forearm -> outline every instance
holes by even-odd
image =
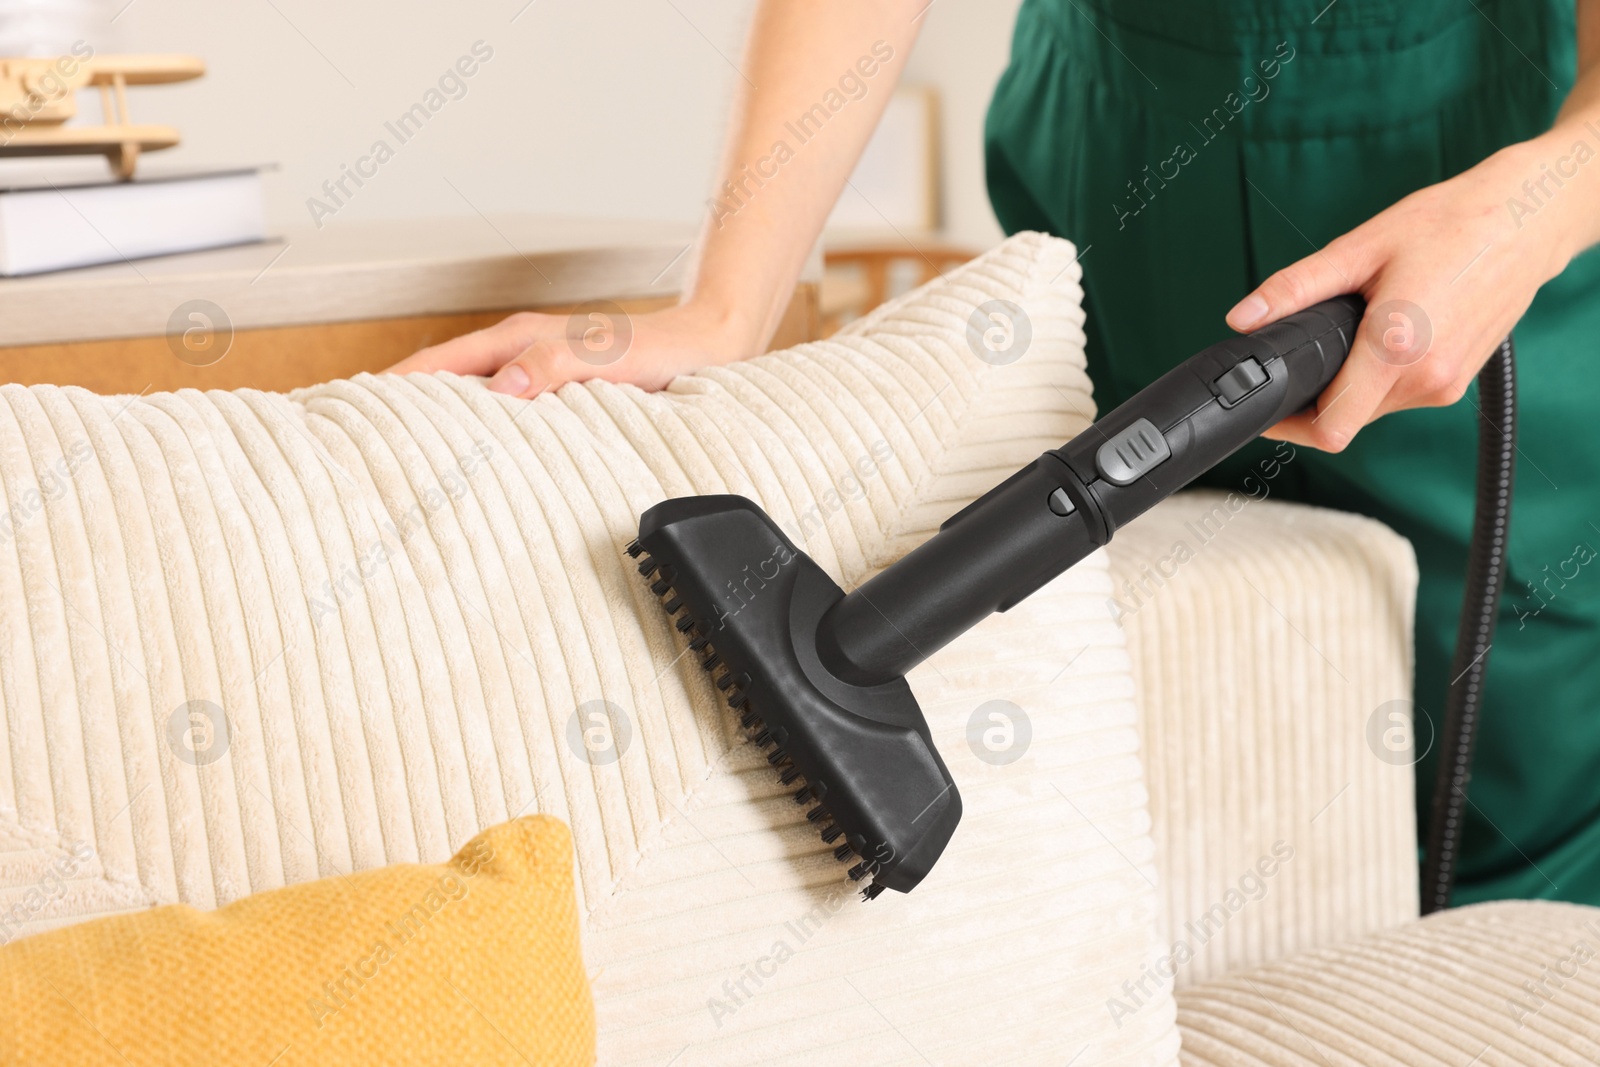
[[[1578,0],[1578,78],[1549,131],[1509,145],[1449,179],[1423,187],[1308,256],[1274,273],[1229,312],[1228,321],[1238,330],[1256,330],[1319,301],[1344,292],[1361,292],[1369,307],[1360,329],[1365,342],[1359,359],[1354,352],[1314,407],[1280,422],[1268,435],[1330,451],[1341,451],[1365,425],[1394,411],[1456,403],[1469,390],[1488,358],[1528,310],[1541,286],[1562,272],[1572,258],[1600,239],[1600,0]]]
[[[1577,78],[1550,131],[1528,144],[1523,163],[1532,189],[1519,190],[1523,204],[1537,208],[1545,219],[1527,218],[1528,223],[1543,221],[1557,250],[1556,271],[1573,256],[1600,242],[1600,0],[1577,0]]]
[[[740,355],[761,351],[777,326],[812,246],[885,108],[914,42],[926,0],[762,0],[754,15],[718,179],[708,202],[695,276],[685,300],[716,320]]]

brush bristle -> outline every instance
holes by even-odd
[[[715,648],[672,587],[673,571],[646,554],[637,564],[638,572],[648,584],[652,593],[663,600],[663,608],[674,621],[675,629],[689,639],[689,649],[701,654],[700,667],[713,677],[714,685],[725,694],[728,705],[737,712],[742,712],[739,722],[751,741],[760,748],[777,745],[767,756],[768,763],[780,772],[780,782],[786,786],[802,781],[794,796],[795,803],[802,805],[816,798],[800,770],[795,767],[782,747],[788,736],[786,731],[768,729],[750,707],[746,690],[750,680],[748,675],[736,675],[730,670],[717,674],[722,662]],[[843,830],[832,821],[823,805],[819,804],[807,812],[807,820],[820,827],[820,838],[830,846],[842,836]],[[858,882],[874,873],[878,864],[868,860],[860,860],[847,871],[849,879]],[[833,848],[833,855],[841,863],[857,857],[856,849],[848,841]],[[860,893],[864,901],[875,899],[885,889],[881,884],[868,883]],[[639,541],[635,539],[625,547],[628,557],[639,558],[644,551]]]

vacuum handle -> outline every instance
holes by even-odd
[[[1366,306],[1360,297],[1352,295],[1326,301],[1251,333],[1226,339],[1189,358],[1096,422],[1092,429],[1050,453],[1072,472],[1063,485],[1069,497],[1088,513],[1097,544],[1106,543],[1118,528],[1190,483],[1281,420],[1308,407],[1332,382],[1350,351]]]
[[[857,685],[875,685],[897,678],[988,615],[1015,605],[1110,540],[1116,529],[1188,484],[1282,419],[1309,406],[1332,381],[1348,355],[1366,307],[1359,296],[1343,296],[1314,306],[1247,335],[1228,338],[1187,359],[1063,446],[1046,453],[947,521],[936,535],[837,603],[818,627],[818,653],[837,677]]]

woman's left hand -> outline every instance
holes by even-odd
[[[1452,179],[1417,191],[1315,253],[1275,273],[1227,314],[1228,324],[1239,331],[1253,330],[1333,296],[1359,291],[1369,306],[1348,360],[1312,410],[1289,417],[1268,431],[1267,436],[1334,452],[1342,451],[1361,428],[1387,413],[1414,407],[1449,405],[1459,400],[1498,344],[1525,312],[1541,284],[1559,274],[1583,244],[1580,235],[1590,231],[1600,172],[1592,151],[1575,160],[1573,133],[1557,131],[1508,147]],[[1541,180],[1551,196],[1538,191]]]

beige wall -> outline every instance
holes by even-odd
[[[209,61],[209,75],[193,85],[135,91],[136,116],[179,126],[187,142],[159,160],[165,166],[272,162],[280,168],[269,180],[269,213],[275,227],[311,222],[307,199],[322,194],[321,184],[358,162],[381,137],[396,150],[358,190],[324,222],[423,215],[522,212],[691,220],[703,210],[751,1],[731,0],[498,0],[471,4],[405,0],[133,0],[101,0],[104,11],[89,38],[98,51],[192,51]],[[946,217],[956,238],[986,246],[1000,236],[982,192],[981,116],[1004,59],[1017,0],[934,0],[908,78],[941,87],[945,111]],[[478,40],[494,52],[465,83],[465,95],[444,106],[404,145],[384,127],[425,95]]]
[[[943,117],[944,206],[945,225],[953,239],[985,248],[1003,236],[990,208],[984,185],[982,138],[983,120],[994,86],[1007,64],[1013,20],[1022,0],[935,0],[926,15],[919,41],[908,65],[907,79],[939,87]]]

